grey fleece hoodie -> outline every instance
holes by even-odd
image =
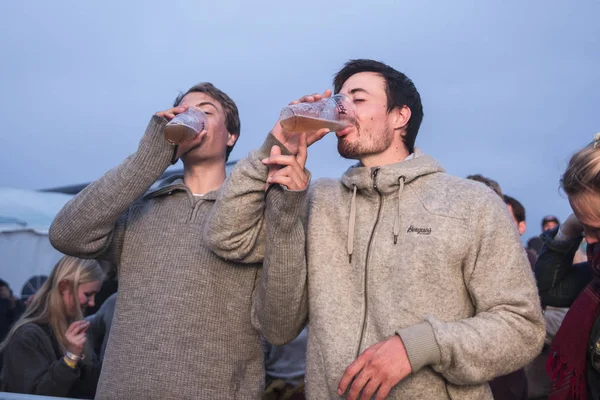
[[[487,381],[520,368],[534,358],[541,350],[545,329],[533,276],[517,232],[501,199],[482,184],[447,175],[434,159],[417,151],[413,159],[379,168],[353,167],[340,180],[322,179],[310,185],[310,190],[296,192],[273,188],[263,200],[267,171],[260,161],[277,141],[271,135],[263,147],[238,164],[220,195],[209,219],[206,235],[208,245],[221,255],[235,259],[264,258],[261,293],[252,312],[255,325],[278,328],[261,330],[275,344],[291,340],[306,321],[308,312],[310,318],[307,363],[307,394],[310,399],[337,399],[337,385],[348,365],[370,346],[398,334],[404,342],[413,373],[396,386],[388,398],[397,399],[492,399]]]

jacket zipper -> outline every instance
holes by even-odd
[[[377,184],[377,179],[379,168],[375,168],[372,173],[373,183],[373,187],[379,196],[379,206],[376,220],[371,233],[368,244],[367,248],[365,264],[364,277],[364,290],[365,304],[362,322],[361,332],[357,352],[357,358],[360,354],[361,350],[365,333],[367,313],[368,309],[368,297],[367,293],[368,283],[368,267],[370,256],[370,251],[373,238],[376,229],[380,219],[382,208],[383,198],[382,200],[382,195]]]

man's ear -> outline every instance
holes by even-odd
[[[403,130],[405,135],[407,125],[411,117],[411,109],[405,105],[400,108],[396,108],[391,112],[391,116],[392,120],[391,119],[392,126],[394,130]]]
[[[520,235],[523,235],[525,233],[526,229],[526,222],[524,221],[518,223],[518,230]]]
[[[239,134],[233,134],[229,133],[228,135],[227,146],[229,147],[234,146],[239,137]]]

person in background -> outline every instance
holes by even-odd
[[[101,286],[104,278],[103,271],[95,260],[83,260],[65,255],[55,266],[48,279],[36,293],[27,309],[10,331],[0,348],[3,359],[3,366],[0,375],[0,384],[3,391],[9,392],[73,398],[94,398],[100,369],[85,335],[90,324],[82,319],[85,308],[94,305],[94,298]]]
[[[505,202],[514,221],[518,231],[521,236],[524,234],[527,228],[526,219],[526,212],[524,206],[518,200],[513,197],[506,195],[502,195]],[[534,268],[537,256],[535,252],[525,248],[526,253],[532,269]]]
[[[20,316],[23,312],[25,307],[23,302],[18,299],[14,296],[13,292],[6,281],[0,279],[0,342],[4,340],[10,329],[14,323]],[[1,366],[1,359],[0,364]]]
[[[90,322],[90,326],[88,331],[90,335],[90,341],[95,352],[99,357],[100,362],[103,361],[106,348],[110,334],[115,307],[117,299],[117,293],[114,293],[106,299],[103,304],[97,312],[86,317],[86,321]]]
[[[479,182],[484,184],[493,190],[498,196],[502,197],[503,195],[501,187],[498,182],[492,179],[486,177],[480,174],[473,174],[466,177],[466,179],[467,179]]]
[[[265,371],[266,377],[265,392],[263,396],[263,400],[300,400],[304,399],[304,382],[306,363],[307,337],[307,328],[304,328],[298,336],[291,342],[281,346],[275,346],[263,339],[263,349],[265,353]]]
[[[600,399],[600,212],[600,134],[597,134],[592,143],[573,155],[561,180],[561,187],[567,195],[573,212],[562,225],[546,232],[542,235],[545,244],[536,264],[535,273],[537,278],[539,293],[543,304],[559,307],[570,307],[553,341],[549,352],[548,371],[552,384],[550,399],[554,400],[571,399]],[[573,258],[583,237],[587,243],[588,262],[573,265]]]
[[[548,215],[542,218],[541,225],[542,233],[555,228],[556,227],[560,225],[560,223],[557,217],[553,215]]]
[[[94,314],[98,312],[103,305],[105,301],[118,291],[118,268],[110,262],[103,260],[97,260],[100,264],[103,269],[104,273],[106,277],[102,286],[102,287],[96,296],[95,306],[90,308],[86,310],[86,317]],[[114,302],[113,305],[114,308]]]

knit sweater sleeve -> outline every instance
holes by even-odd
[[[308,189],[301,191],[290,191],[276,185],[267,195],[266,204],[266,241],[262,275],[255,294],[252,316],[253,324],[270,343],[278,346],[290,342],[296,338],[306,323],[308,312],[307,270],[305,244],[306,210]]]
[[[236,166],[222,188],[205,226],[204,235],[204,242],[211,250],[221,257],[226,259],[244,263],[254,263],[261,262],[264,256],[265,228],[264,214],[265,208],[265,193],[268,168],[260,161],[269,156],[272,146],[277,145],[281,148],[283,154],[289,154],[288,150],[270,133],[261,148],[250,153],[248,157],[238,162]]]
[[[132,204],[144,194],[169,166],[174,153],[174,148],[163,137],[162,133],[167,120],[161,117],[153,116],[139,145],[138,150],[122,163],[88,186],[64,206],[58,214],[50,228],[49,238],[53,246],[63,253],[82,258],[99,258],[109,260],[118,266],[127,220],[127,211]]]
[[[79,378],[79,369],[73,369],[68,366],[60,359],[56,360],[51,342],[42,329],[32,324],[26,324],[18,330],[4,352],[3,380],[11,392],[52,396],[66,397],[75,381]]]
[[[402,329],[398,332],[403,340],[414,372],[426,365],[430,365],[452,383],[463,385],[478,384],[488,381],[497,376],[509,373],[527,364],[541,351],[545,334],[545,327],[535,281],[519,236],[504,204],[499,197],[491,194],[480,199],[472,215],[469,226],[471,234],[463,263],[464,280],[472,300],[474,315],[470,318],[457,321],[445,321],[432,316],[426,316],[425,322]]]

